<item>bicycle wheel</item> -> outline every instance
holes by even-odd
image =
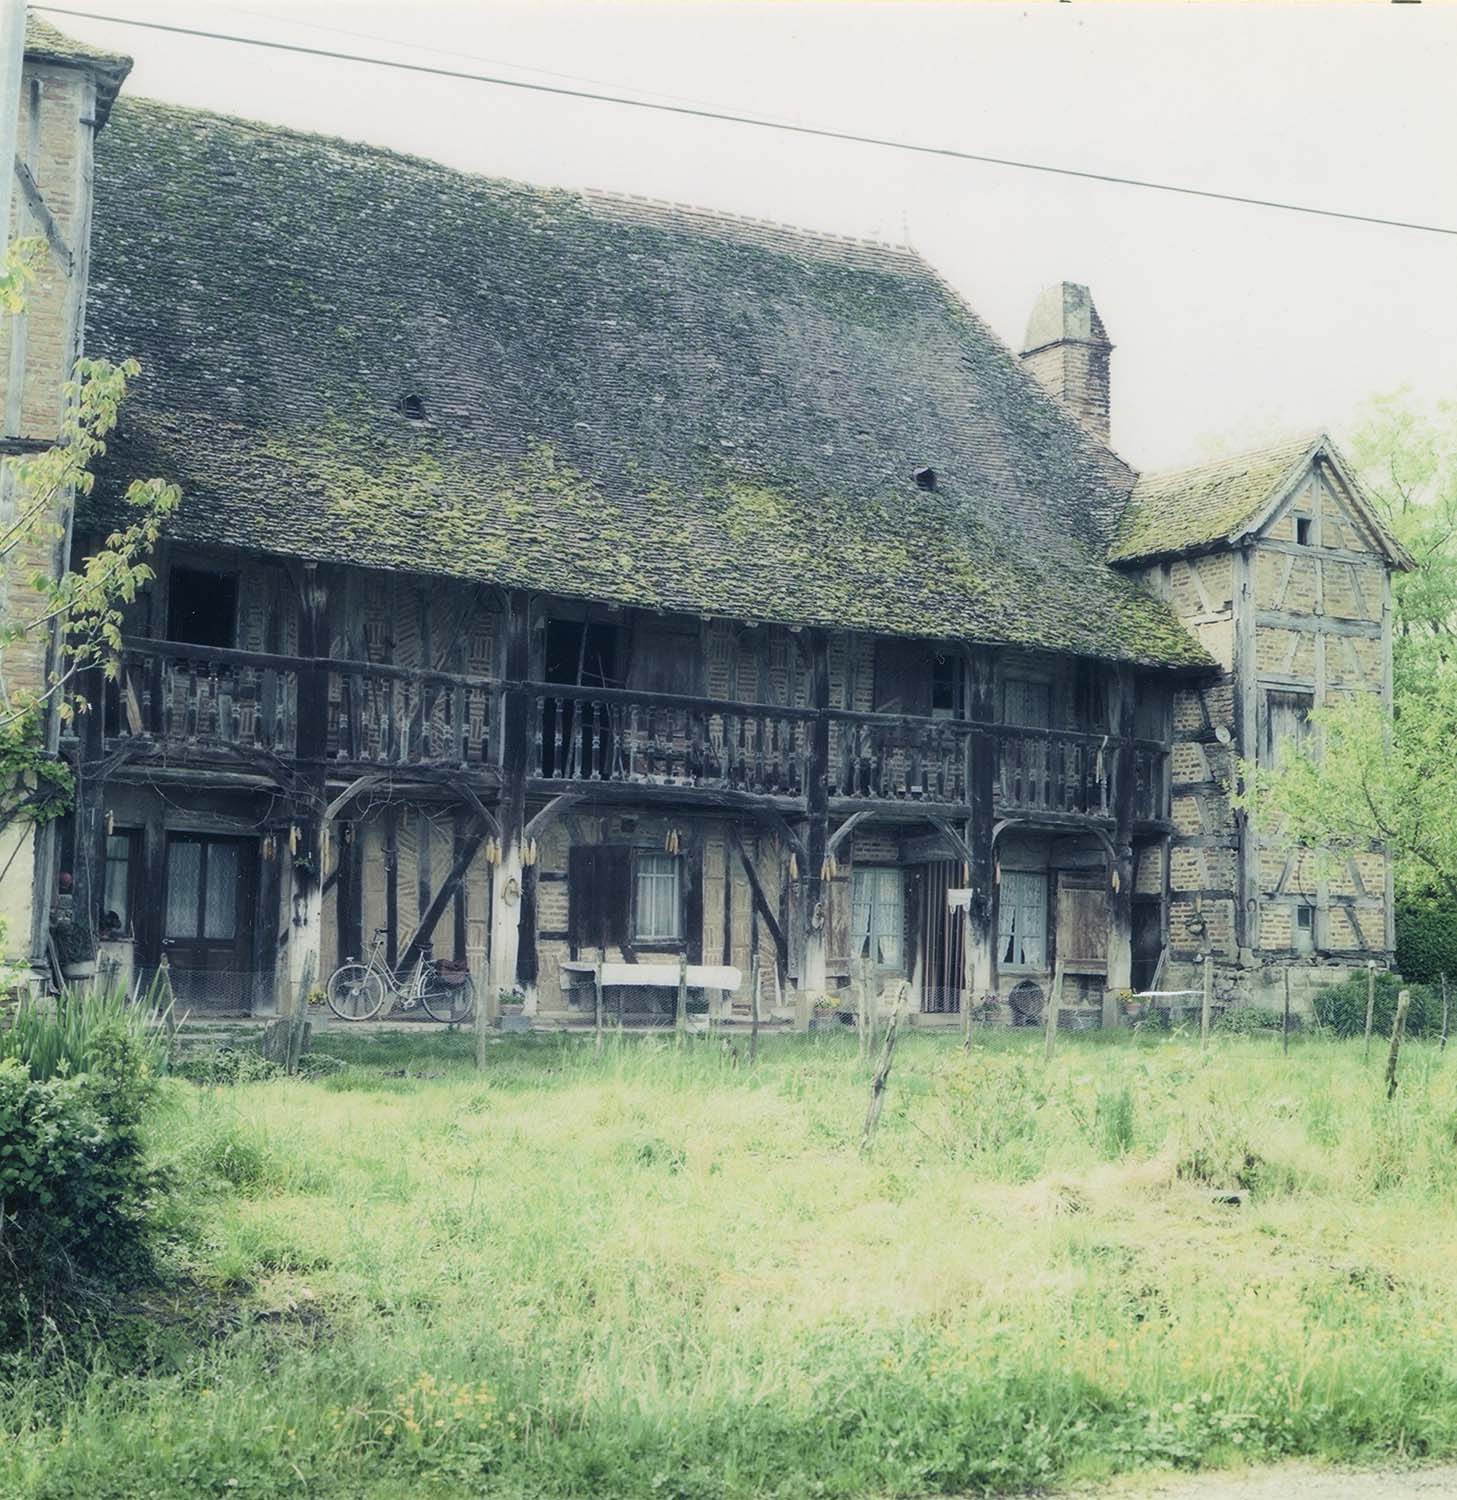
[[[335,1015],[346,1021],[365,1021],[377,1015],[383,1006],[385,997],[385,987],[380,975],[368,965],[357,963],[347,963],[339,967],[329,979],[326,991],[328,1005]]]
[[[462,975],[458,983],[448,983],[437,974],[426,975],[421,994],[421,1003],[428,1014],[435,1020],[449,1024],[460,1024],[472,1014],[474,1007],[474,987],[468,975]]]

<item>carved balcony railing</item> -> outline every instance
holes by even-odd
[[[301,756],[309,747],[300,744],[300,686],[324,694],[326,706],[316,758],[377,765],[480,765],[493,762],[495,684],[487,680],[378,664],[318,660],[133,638],[125,643],[116,679],[103,688],[103,732],[107,738],[146,737],[178,758],[220,751],[260,751],[287,758]]]
[[[1120,742],[1104,735],[827,709],[777,706],[618,689],[493,680],[386,665],[274,655],[133,638],[125,643],[117,678],[102,689],[100,727],[109,741],[141,736],[178,763],[238,752],[366,766],[500,769],[500,723],[503,699],[525,704],[527,779],[559,785],[604,783],[706,789],[806,800],[817,724],[829,742],[825,773],[828,795],[839,802],[969,805],[972,767],[989,746],[995,754],[993,804],[1001,815],[1112,820],[1114,816],[1121,756],[1133,756],[1132,795],[1135,822],[1167,819],[1166,748],[1153,741]]]
[[[686,786],[797,797],[804,795],[811,721],[814,711],[602,688],[582,688],[529,682],[520,689],[528,695],[530,775],[552,781],[610,782]]]

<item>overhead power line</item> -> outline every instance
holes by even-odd
[[[1398,219],[1054,165],[765,118],[714,109],[649,101],[624,95],[602,93],[321,48],[39,4],[35,11],[190,37],[524,91],[762,129],[936,157],[1325,218],[1452,237],[1457,237],[1457,227]]]

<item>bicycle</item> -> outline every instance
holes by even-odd
[[[345,1021],[365,1021],[375,1018],[388,1005],[388,1011],[421,1008],[433,1019],[448,1024],[460,1024],[472,1014],[475,1000],[473,983],[463,964],[435,960],[428,955],[428,947],[423,948],[408,978],[402,982],[383,959],[387,930],[379,927],[374,933],[371,951],[366,961],[350,960],[339,966],[330,977],[326,987],[327,1004],[336,1016]]]

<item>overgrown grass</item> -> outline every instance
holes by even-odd
[[[40,1375],[14,1368],[1,1395],[0,1494],[26,1500],[210,1495],[328,1497],[480,1496],[779,1497],[993,1493],[1153,1465],[1197,1466],[1300,1453],[1334,1459],[1457,1452],[1457,1062],[1422,1042],[1404,1050],[1401,1088],[1390,1106],[1359,1044],[1300,1038],[1285,1059],[1276,1038],[1221,1036],[1207,1055],[1182,1036],[1063,1042],[1049,1069],[1038,1038],[985,1032],[970,1056],[945,1039],[905,1038],[872,1155],[857,1152],[869,1073],[849,1036],[772,1040],[756,1068],[720,1045],[631,1038],[595,1057],[589,1039],[511,1038],[494,1047],[486,1074],[471,1072],[469,1036],[339,1033],[317,1043],[351,1064],[334,1077],[208,1088],[174,1082],[157,1146],[192,1186],[174,1293]]]

